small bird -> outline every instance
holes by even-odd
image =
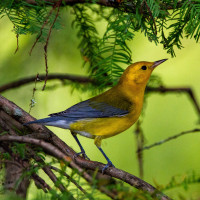
[[[89,159],[86,154],[82,146],[77,137],[77,134],[90,138],[94,139],[95,144],[101,152],[107,161],[107,163],[102,170],[103,174],[108,167],[115,167],[102,149],[101,146],[102,139],[114,136],[124,131],[130,127],[136,122],[140,115],[142,109],[145,90],[148,81],[150,77],[153,70],[159,65],[168,59],[163,59],[158,61],[152,62],[148,62],[144,61],[135,63],[130,65],[124,72],[119,80],[118,84],[105,92],[87,100],[81,102],[71,107],[66,110],[61,112],[55,113],[49,115],[50,117],[29,122],[24,125],[27,125],[37,123],[49,126],[53,126],[58,127],[65,129],[69,129],[76,141],[80,148],[81,152],[76,155],[81,155],[85,158]]]

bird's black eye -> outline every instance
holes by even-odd
[[[148,68],[146,66],[142,66],[141,68],[142,70],[146,70]]]

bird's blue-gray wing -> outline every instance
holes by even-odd
[[[25,124],[25,125],[37,123],[64,128],[69,128],[70,123],[87,118],[96,118],[117,117],[121,117],[128,114],[129,112],[128,110],[115,107],[104,102],[97,102],[89,100],[86,100],[75,105],[62,112],[50,114],[50,117],[29,122]]]
[[[77,118],[100,118],[117,116],[120,117],[125,115],[129,113],[129,111],[115,107],[104,102],[99,102],[88,100],[86,100],[75,105],[62,112],[50,114],[51,117],[60,116],[64,117]]]

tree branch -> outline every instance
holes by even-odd
[[[168,197],[164,195],[155,188],[149,184],[135,176],[130,174],[126,172],[113,167],[111,167],[107,169],[106,174],[119,179],[137,188],[147,192],[154,196],[155,194],[157,198],[158,197],[162,197],[163,200],[165,199],[169,199]],[[4,136],[0,136],[0,141],[20,142],[33,144],[41,147],[52,155],[58,159],[61,159],[67,162],[68,162],[72,159],[67,158],[69,157],[67,156],[54,146],[52,144],[36,139],[24,136],[2,135]],[[99,171],[102,171],[103,167],[105,167],[105,165],[101,163],[85,160],[82,158],[75,158],[75,153],[75,151],[73,156],[75,159],[75,162],[82,167],[88,169],[95,170],[98,168]]]
[[[101,172],[102,169],[105,165],[101,163],[89,161],[84,159],[80,157],[75,158],[76,153],[66,144],[50,131],[46,127],[36,124],[34,125],[30,125],[29,130],[41,132],[45,133],[49,135],[49,139],[46,141],[41,142],[41,141],[36,139],[24,136],[19,136],[15,137],[11,136],[1,136],[0,139],[1,141],[5,140],[27,142],[36,144],[51,152],[53,150],[56,157],[63,160],[68,161],[68,156],[72,158],[73,161],[69,162],[74,164],[74,162],[82,168],[93,170],[97,169]],[[158,191],[156,188],[135,176],[123,171],[116,168],[111,167],[106,170],[105,174],[123,181],[138,189],[145,191],[152,195],[154,197],[158,197],[163,200],[169,200],[170,198]],[[34,119],[27,113],[21,109],[13,103],[4,98],[5,97],[0,96],[0,110],[2,110],[8,114],[14,119],[23,124],[24,123]],[[51,145],[55,145],[54,149]],[[50,144],[46,143],[49,142]]]
[[[86,191],[72,178],[66,173],[58,168],[54,167],[55,166],[50,166],[50,168],[54,170],[67,177],[67,179],[68,179],[80,190],[86,195],[88,195]]]
[[[184,131],[182,132],[173,136],[167,138],[158,142],[156,142],[150,145],[144,147],[140,149],[138,149],[138,152],[149,149],[156,146],[160,145],[169,141],[177,138],[186,134],[200,132],[200,129],[192,129],[194,130]]]
[[[24,126],[17,121],[11,117],[6,113],[0,109],[0,127],[8,133],[12,135],[13,136],[18,136],[16,132],[16,130],[23,132]],[[34,158],[36,161],[37,162],[44,166],[42,169],[52,181],[54,184],[56,183],[58,179],[54,173],[52,171],[49,166],[45,166],[45,162],[38,156],[36,154],[31,148],[27,146],[26,149],[28,153],[26,156],[26,159]],[[60,184],[56,184],[56,187],[60,189],[60,191],[66,191],[70,194],[67,190],[63,185],[62,183],[58,183]],[[29,167],[26,162],[25,163],[22,159],[21,162],[19,157],[17,161],[20,161],[20,165],[22,163],[25,168],[29,168]],[[6,149],[12,156],[12,151],[9,151],[8,146],[8,144],[0,144],[3,145],[4,149]],[[42,136],[44,137],[43,134]],[[14,130],[13,128],[14,126]],[[29,136],[28,134],[27,136]]]
[[[36,145],[41,147],[45,150],[51,155],[59,159],[61,159],[67,162],[70,162],[71,160],[71,158],[67,156],[63,153],[57,148],[51,144],[46,142],[42,140],[32,138],[24,136],[5,135],[1,136],[0,137],[0,141],[7,141],[27,143]]]
[[[91,83],[95,84],[95,81],[92,80],[88,77],[75,75],[67,74],[49,74],[48,76],[48,80],[59,80],[64,81],[62,80],[67,80],[84,84]],[[17,88],[24,85],[34,82],[35,82],[35,76],[31,76],[29,77],[23,78],[16,81],[11,82],[2,86],[0,86],[0,93],[4,92],[11,89]],[[38,81],[44,81],[46,76],[46,75],[42,74],[44,75],[38,75]]]
[[[184,93],[188,94],[194,105],[199,115],[200,115],[200,107],[197,101],[193,91],[191,88],[185,87],[167,87],[161,86],[159,87],[154,88],[152,87],[147,87],[146,91],[149,92],[168,93],[176,93],[181,92],[179,93]],[[84,76],[75,75],[69,74],[49,74],[48,76],[48,80],[62,80],[60,81],[67,80],[83,84],[87,84],[90,83],[94,85],[98,84],[92,79],[88,77]],[[32,77],[28,77],[20,79],[16,81],[11,82],[2,86],[0,86],[0,93],[4,92],[11,89],[17,88],[24,85],[34,82],[35,82],[35,76],[30,76]],[[38,75],[38,81],[44,81],[46,77],[46,75]],[[110,83],[108,86],[113,84]]]
[[[46,194],[47,192],[47,190],[51,190],[52,189],[41,177],[34,173],[33,172],[32,177],[33,179],[37,188],[40,189],[42,189]]]
[[[183,87],[166,87],[162,86],[160,87],[155,88],[149,87],[147,87],[147,92],[151,92],[166,93],[184,93],[188,94],[194,105],[197,111],[199,116],[200,116],[200,107],[197,101],[193,91],[191,88]]]

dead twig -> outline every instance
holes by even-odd
[[[45,89],[48,77],[48,66],[47,53],[49,41],[51,35],[52,29],[58,17],[59,12],[60,8],[60,7],[62,0],[59,0],[58,3],[57,1],[53,7],[53,11],[56,7],[57,9],[56,15],[53,22],[50,27],[46,41],[44,48],[45,65],[46,74],[43,88],[41,89],[43,90]]]
[[[35,46],[38,42],[42,35],[44,27],[47,25],[49,17],[52,15],[53,11],[55,8],[53,7],[49,12],[40,30],[40,32],[37,37],[34,43],[31,48],[30,53],[29,51],[29,55],[31,55],[33,50]],[[31,4],[31,1],[30,2]]]
[[[177,138],[186,134],[200,132],[200,129],[192,129],[194,130],[184,131],[182,132],[173,136],[167,138],[158,142],[156,142],[150,145],[146,146],[139,150],[138,151],[138,152],[149,149],[156,146],[160,145],[169,141]]]
[[[35,99],[34,98],[36,90],[36,84],[39,79],[38,80],[39,73],[37,73],[35,80],[35,84],[33,90],[31,101],[29,107],[30,105],[29,113],[30,113],[32,108],[35,104]]]

